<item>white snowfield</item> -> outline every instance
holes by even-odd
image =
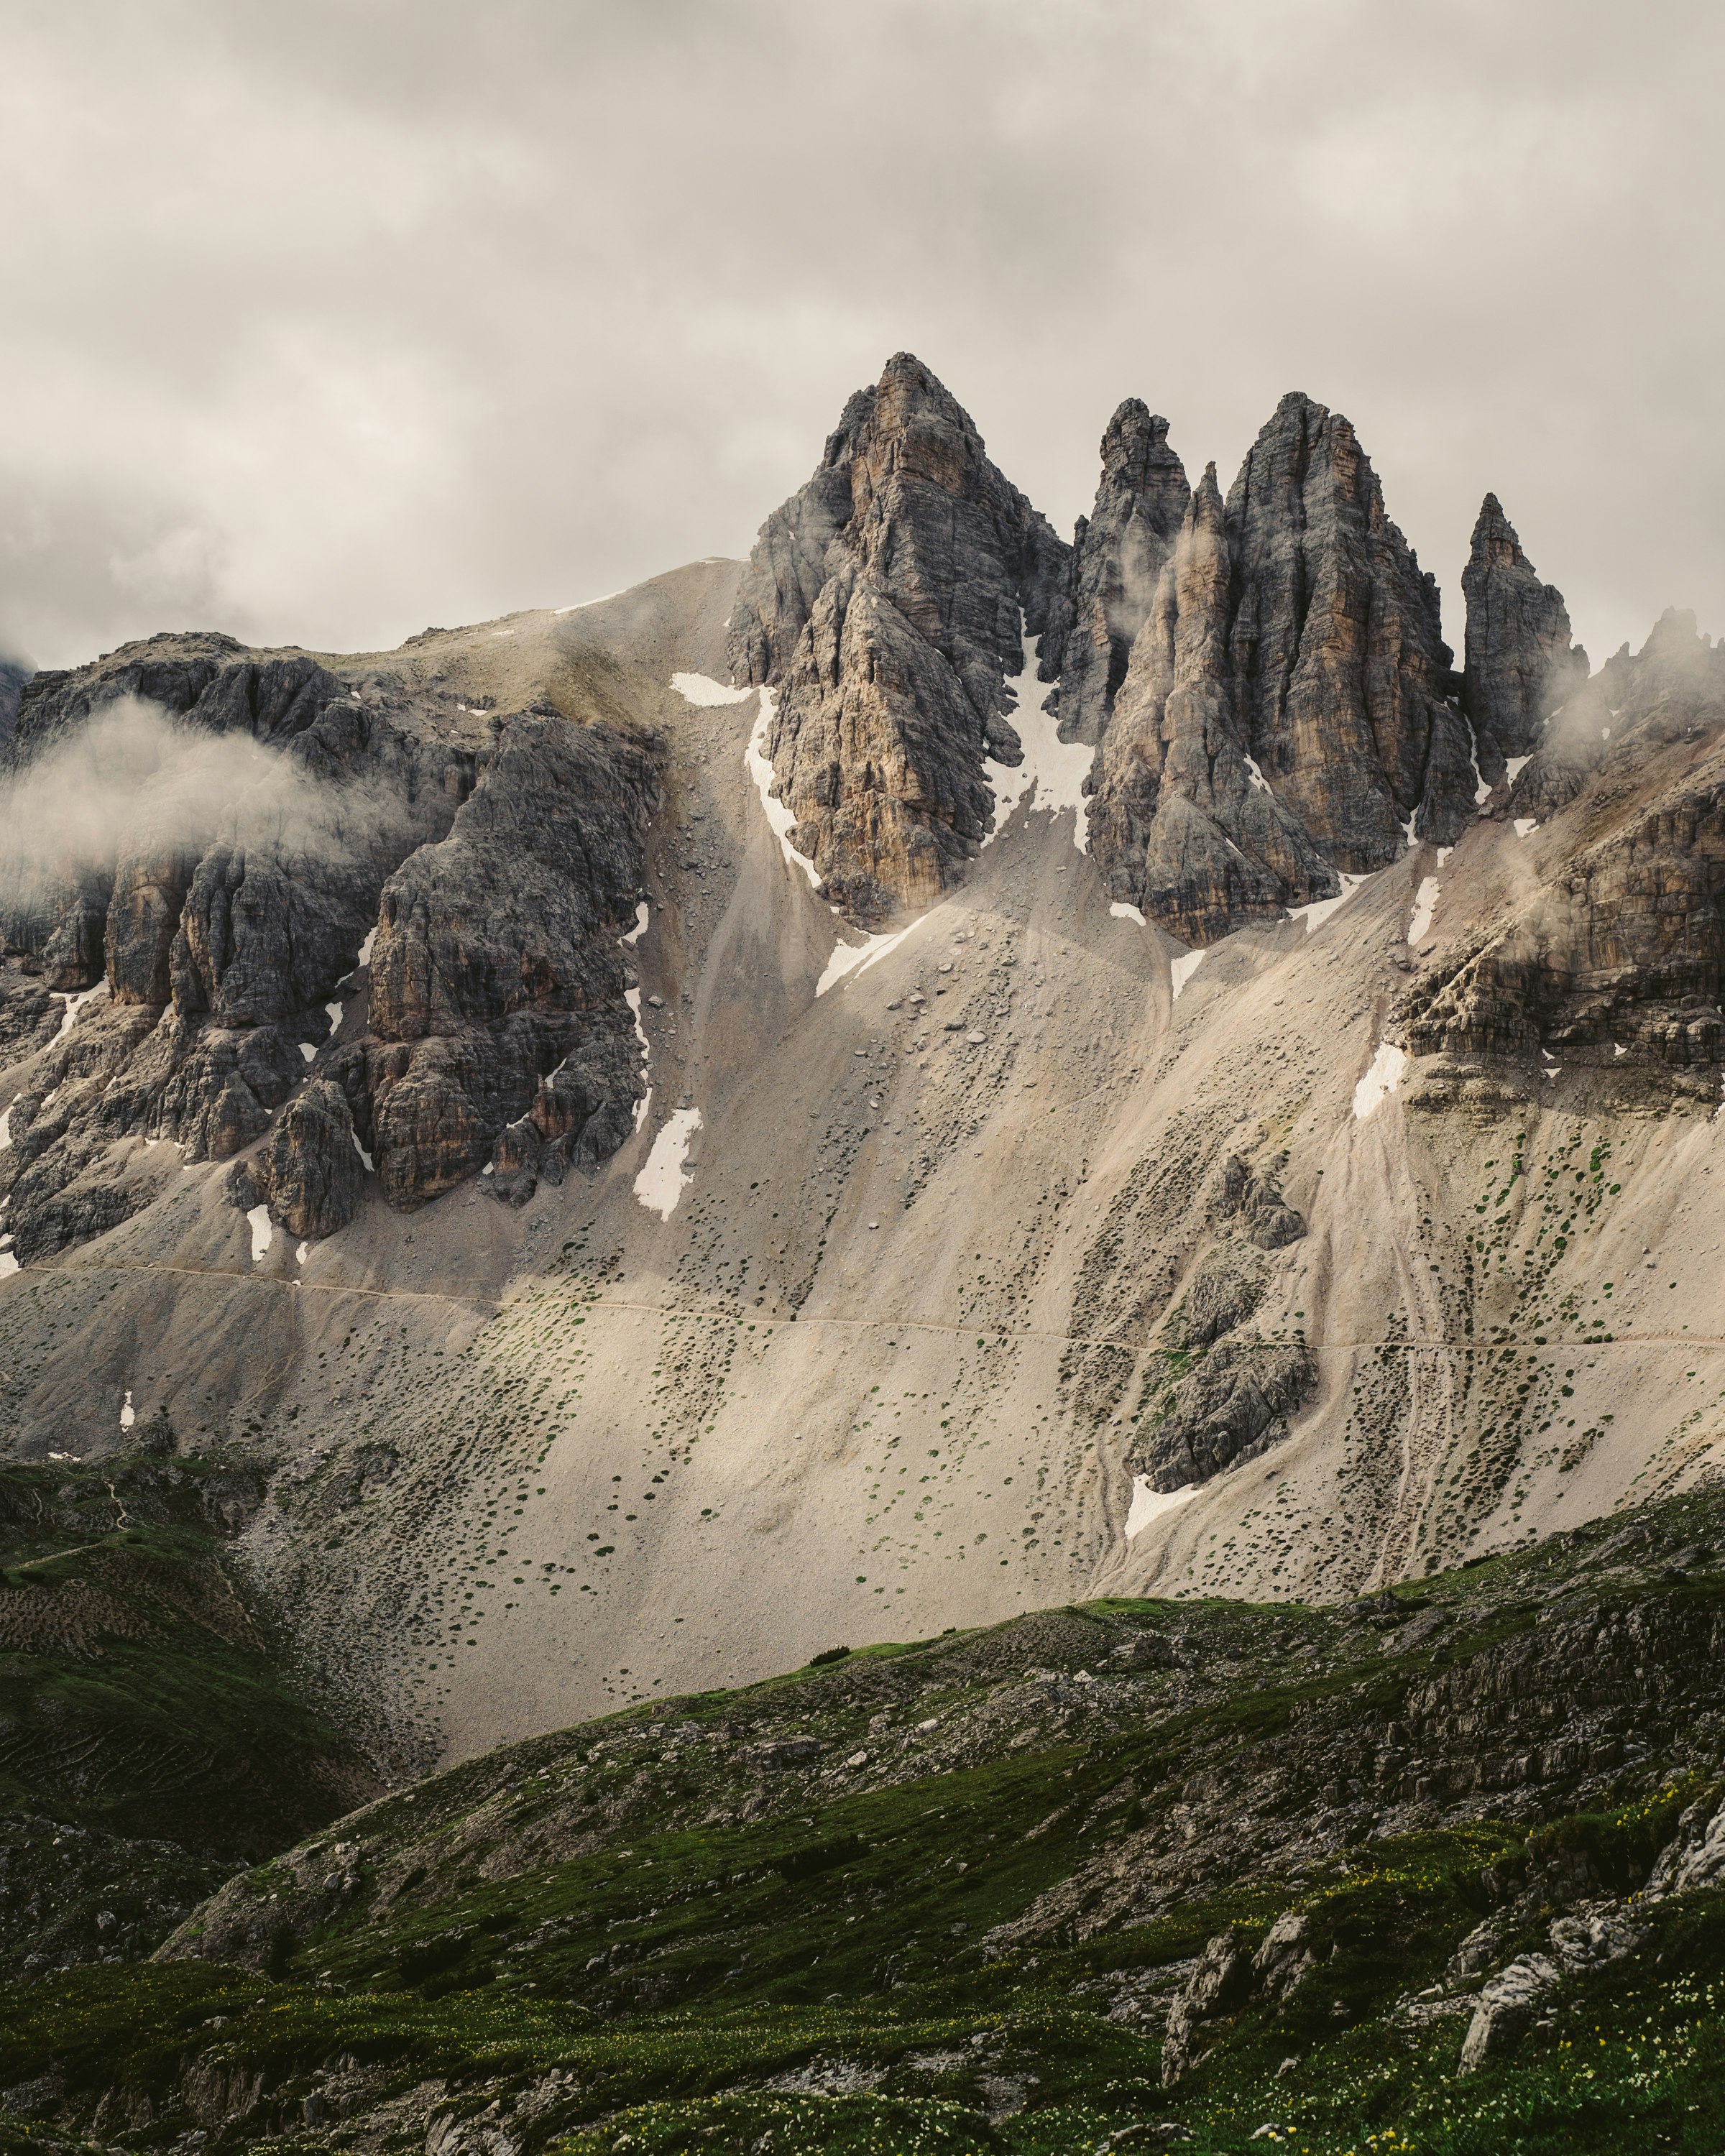
[[[1112,901],[1110,906],[1111,917],[1131,920],[1141,927],[1147,925],[1143,913],[1137,906],[1122,901]]]
[[[1416,894],[1406,939],[1410,945],[1420,942],[1429,931],[1440,896],[1440,883],[1436,877],[1427,877],[1422,880]]]
[[[1087,744],[1061,742],[1055,718],[1044,707],[1055,685],[1038,682],[1031,637],[1023,637],[1024,668],[1015,683],[1019,705],[1011,716],[1024,749],[1023,761],[1014,767],[984,757],[984,774],[995,793],[995,814],[984,846],[998,836],[1018,806],[1029,794],[1031,809],[1057,814],[1070,808],[1075,812],[1074,844],[1081,854],[1088,851],[1088,803],[1081,790],[1096,753]]]
[[[624,947],[632,946],[637,943],[649,925],[650,916],[649,906],[644,900],[637,905],[634,927],[619,939]]]
[[[50,999],[63,1001],[64,1007],[59,1033],[56,1036],[57,1041],[69,1033],[84,1008],[93,1001],[106,999],[110,993],[109,985],[105,978],[89,990],[64,995],[55,991]]]
[[[268,1205],[262,1203],[249,1210],[245,1216],[251,1230],[251,1254],[254,1263],[259,1262],[267,1254],[272,1244],[274,1231]]]
[[[847,976],[864,972],[899,945],[930,916],[925,916],[902,930],[866,936],[860,944],[847,944],[841,941],[836,944],[816,985],[817,998]]]
[[[797,819],[789,806],[773,796],[773,771],[764,748],[776,706],[776,692],[763,685],[759,691],[759,713],[745,752],[745,764],[760,798],[765,815],[788,863],[805,875],[812,888],[819,889],[820,879],[813,862],[796,850],[789,837]]]
[[[734,689],[703,675],[679,671],[670,676],[670,685],[691,704],[701,707],[714,707],[742,702],[756,691],[752,685]]]
[[[1353,1102],[1353,1117],[1362,1121],[1370,1116],[1387,1097],[1396,1092],[1409,1064],[1406,1052],[1399,1046],[1386,1042],[1379,1045],[1369,1067],[1356,1085]]]
[[[702,1123],[700,1109],[691,1108],[675,1111],[656,1134],[648,1158],[633,1184],[635,1196],[642,1204],[667,1222],[677,1208],[689,1178],[684,1165],[690,1143]]]
[[[1367,875],[1353,875],[1337,871],[1342,890],[1337,897],[1311,902],[1302,907],[1289,909],[1289,919],[1304,921],[1308,936],[1351,899],[1370,879]]]
[[[1201,948],[1178,957],[1171,962],[1172,998],[1176,1001],[1207,953]]]
[[[1131,1540],[1157,1518],[1183,1506],[1199,1494],[1200,1485],[1192,1485],[1168,1493],[1156,1491],[1147,1476],[1139,1476],[1134,1478],[1133,1492],[1124,1527],[1125,1537]]]

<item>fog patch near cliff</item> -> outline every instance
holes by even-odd
[[[199,854],[218,841],[327,860],[362,852],[388,806],[382,790],[368,784],[331,785],[308,774],[290,754],[241,734],[218,734],[180,723],[154,703],[127,696],[105,708],[0,784],[0,906],[13,906],[69,873],[110,866],[123,851]]]

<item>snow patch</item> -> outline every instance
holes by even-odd
[[[21,1093],[15,1093],[12,1101],[0,1116],[0,1151],[8,1148],[12,1142],[10,1134],[10,1119],[13,1108],[18,1098],[22,1097]]]
[[[860,945],[836,944],[818,982],[815,993],[818,998],[852,972],[860,973],[905,940],[921,922],[915,922],[898,932],[866,936]]]
[[[635,945],[647,927],[650,920],[649,904],[644,901],[637,904],[634,927],[619,939],[621,945],[627,947]]]
[[[1611,730],[1608,725],[1600,728],[1600,737],[1603,742],[1609,740]]]
[[[1416,894],[1406,939],[1411,946],[1422,940],[1430,928],[1440,894],[1440,885],[1437,877],[1426,877],[1420,882]]]
[[[1531,818],[1519,818],[1513,820],[1513,828],[1517,836],[1524,838],[1538,828],[1537,819]]]
[[[1110,912],[1111,917],[1131,920],[1142,927],[1147,926],[1145,916],[1138,907],[1125,902],[1115,901],[1111,903]]]
[[[1508,785],[1512,787],[1531,757],[1530,754],[1506,759],[1506,769]]]
[[[736,704],[744,701],[754,692],[752,685],[733,688],[700,674],[676,671],[670,678],[670,685],[691,705],[706,708]]]
[[[631,1012],[636,1036],[641,1050],[644,1071],[650,1069],[650,1046],[642,1023],[642,991],[638,988],[625,991],[625,1002]],[[644,1122],[651,1101],[650,1085],[634,1105],[634,1128],[638,1133]]]
[[[21,1268],[19,1261],[13,1252],[9,1250],[0,1251],[0,1280],[20,1271]]]
[[[357,1132],[352,1136],[354,1148],[367,1173],[375,1173],[372,1156],[361,1144]]]
[[[797,820],[792,808],[773,796],[773,771],[764,748],[775,709],[776,694],[770,687],[761,687],[759,714],[745,752],[745,766],[754,783],[769,824],[778,839],[787,862],[806,875],[812,888],[819,889],[820,879],[813,862],[796,850],[789,837]]]
[[[1408,1067],[1409,1059],[1404,1049],[1387,1042],[1379,1045],[1372,1063],[1354,1089],[1353,1107],[1355,1119],[1363,1120],[1370,1116],[1386,1098],[1396,1091]]]
[[[1453,846],[1446,846],[1437,849],[1435,857],[1435,865],[1440,870],[1443,867],[1455,850]]]
[[[656,1134],[646,1162],[634,1180],[634,1193],[643,1206],[659,1214],[662,1220],[668,1220],[679,1204],[688,1178],[685,1169],[685,1159],[692,1137],[701,1125],[701,1111],[693,1108],[675,1111]]]
[[[1414,834],[1414,825],[1418,811],[1417,807],[1411,811],[1406,821],[1400,825],[1407,846],[1411,850],[1417,843]]]
[[[271,1246],[274,1231],[267,1204],[261,1204],[248,1210],[245,1216],[251,1231],[251,1255],[254,1264],[261,1261]]]
[[[56,1040],[62,1039],[69,1033],[83,1008],[91,1001],[106,998],[110,993],[108,982],[105,978],[86,991],[63,995],[54,991],[51,999],[64,1001],[64,1008],[61,1025]]]
[[[607,603],[611,599],[622,596],[623,593],[619,591],[603,595],[594,599],[559,608],[553,610],[555,615],[562,616]]]
[[[120,1424],[122,1430],[128,1430],[133,1427],[136,1422],[136,1414],[132,1402],[132,1392],[128,1389],[125,1394],[122,1405],[120,1413]]]
[[[343,1007],[339,1002],[331,1002],[323,1007],[331,1021],[332,1033],[340,1027],[343,1014]]]
[[[1207,954],[1205,950],[1199,949],[1177,958],[1171,962],[1172,1000],[1177,1000],[1186,984]]]
[[[1477,755],[1477,737],[1470,721],[1469,725],[1471,764],[1476,783],[1474,796],[1476,806],[1481,810],[1495,789],[1483,779],[1480,771]]]
[[[1244,757],[1251,785],[1255,789],[1268,793],[1271,790],[1259,766],[1255,759],[1249,754]]]
[[[1290,920],[1304,920],[1308,935],[1348,901],[1369,879],[1366,875],[1351,875],[1337,871],[1343,889],[1337,897],[1311,902],[1303,906],[1289,910]]]
[[[370,965],[377,933],[377,927],[374,925],[367,932],[361,947],[357,961],[356,970]]]
[[[308,1065],[315,1060],[317,1051],[316,1045],[307,1042],[302,1042],[297,1045],[302,1057]]]
[[[295,1263],[299,1265],[303,1265],[309,1254],[309,1243],[302,1240],[297,1246],[295,1253]]]
[[[1124,1529],[1126,1538],[1132,1539],[1158,1517],[1182,1506],[1197,1495],[1202,1486],[1193,1484],[1172,1492],[1161,1492],[1154,1490],[1147,1476],[1139,1476],[1134,1478],[1133,1493]]]
[[[1031,808],[1056,815],[1069,808],[1075,812],[1074,844],[1081,854],[1088,851],[1088,803],[1081,790],[1096,755],[1092,747],[1060,741],[1055,719],[1045,710],[1046,700],[1056,685],[1037,682],[1031,636],[1023,635],[1024,669],[1014,684],[1019,702],[1011,716],[1024,749],[1023,762],[1013,767],[985,757],[983,773],[995,794],[995,813],[983,845],[998,835],[1016,808],[1029,796]]]

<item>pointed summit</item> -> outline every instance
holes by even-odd
[[[729,658],[735,678],[778,690],[767,742],[776,794],[796,815],[792,844],[814,864],[827,896],[856,924],[875,923],[904,906],[929,905],[957,879],[988,829],[994,805],[983,760],[1021,761],[1006,680],[1024,666],[1025,635],[1044,632],[1069,552],[1045,521],[993,465],[971,418],[921,361],[901,352],[889,361],[876,386],[853,395],[811,480],[762,526],[734,606]]]
[[[1572,643],[1569,619],[1561,592],[1539,579],[1494,493],[1487,493],[1481,506],[1461,581],[1466,607],[1462,704],[1476,732],[1481,774],[1496,783],[1506,757],[1527,756],[1539,747],[1546,720],[1589,676],[1587,654]]]
[[[1042,675],[1060,680],[1056,703],[1062,738],[1094,742],[1100,739],[1125,676],[1132,645],[1151,608],[1159,575],[1185,513],[1191,492],[1183,463],[1167,442],[1169,423],[1133,398],[1119,405],[1101,440],[1101,473],[1092,513],[1078,523],[1066,581],[1050,635],[1041,648]]]

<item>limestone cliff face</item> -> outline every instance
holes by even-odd
[[[603,726],[583,728],[545,708],[511,717],[446,840],[414,853],[384,887],[371,968],[369,1087],[378,1173],[387,1198],[409,1204],[435,1196],[486,1164],[505,1127],[534,1111],[568,1158],[593,1159],[612,1152],[632,1128],[634,1107],[644,1086],[618,938],[634,917],[647,825],[660,797],[650,749]]]
[[[1223,505],[1210,465],[1191,498],[1172,557],[1163,569],[1150,615],[1139,634],[1098,756],[1098,781],[1089,824],[1092,848],[1112,884],[1163,926],[1192,943],[1207,943],[1247,920],[1269,917],[1338,889],[1332,872],[1295,814],[1268,784],[1250,753],[1228,655],[1232,560]]]
[[[385,671],[341,678],[303,654],[260,658],[219,637],[157,638],[77,671],[34,678],[12,751],[21,767],[125,698],[146,698],[192,732],[244,733],[274,751],[271,808],[249,814],[243,797],[211,805],[212,841],[140,820],[6,917],[5,1032],[53,1054],[40,1092],[20,1095],[0,1164],[9,1229],[24,1262],[122,1220],[151,1195],[149,1182],[124,1173],[126,1137],[173,1138],[188,1161],[228,1158],[270,1137],[251,1178],[296,1236],[327,1235],[352,1216],[362,1183],[358,1142],[375,1151],[385,1196],[412,1206],[487,1163],[507,1127],[531,1117],[531,1145],[506,1149],[512,1191],[609,1152],[629,1133],[643,1080],[615,935],[634,918],[645,824],[659,793],[652,749],[603,726],[587,730],[548,709],[492,719]],[[330,1048],[372,931],[371,1034]],[[59,1046],[64,995],[86,991],[92,1006]]]
[[[1195,495],[1127,665],[1098,754],[1091,828],[1096,859],[1114,891],[1189,941],[1207,942],[1240,923],[1336,891],[1335,870],[1365,873],[1393,860],[1413,835],[1451,843],[1474,812],[1471,747],[1465,722],[1447,700],[1450,653],[1441,639],[1436,588],[1384,511],[1379,483],[1346,419],[1296,393],[1283,399],[1222,503],[1211,472]]]
[[[1712,1065],[1725,1050],[1720,994],[1725,987],[1725,652],[1696,635],[1693,615],[1667,613],[1636,658],[1620,654],[1585,690],[1573,696],[1511,793],[1510,812],[1530,826],[1558,817],[1545,836],[1530,828],[1525,838],[1534,889],[1411,989],[1401,1012],[1406,1044],[1414,1052],[1522,1055],[1541,1051],[1562,1064]]]
[[[1525,757],[1539,748],[1547,718],[1588,681],[1587,653],[1572,642],[1568,615],[1560,591],[1542,582],[1522,551],[1517,536],[1494,494],[1486,494],[1476,524],[1468,562],[1461,579],[1466,608],[1462,706],[1476,732],[1481,776],[1492,785],[1502,779],[1505,758]]]
[[[1112,417],[1101,444],[1101,473],[1092,513],[1078,522],[1060,598],[1040,651],[1040,675],[1060,684],[1048,707],[1057,711],[1062,738],[1096,743],[1109,722],[1136,639],[1150,613],[1162,570],[1181,527],[1192,495],[1183,465],[1168,442],[1168,424],[1134,398],[1123,402]]]
[[[813,479],[762,527],[733,612],[729,655],[735,677],[779,690],[768,745],[776,793],[796,814],[793,844],[815,864],[829,900],[860,924],[930,902],[955,880],[988,829],[993,806],[983,760],[1021,761],[1006,679],[1022,668],[1024,628],[1038,635],[1048,626],[1068,552],[1041,516],[991,464],[970,418],[922,363],[903,353],[890,362],[875,388],[853,397]]]

